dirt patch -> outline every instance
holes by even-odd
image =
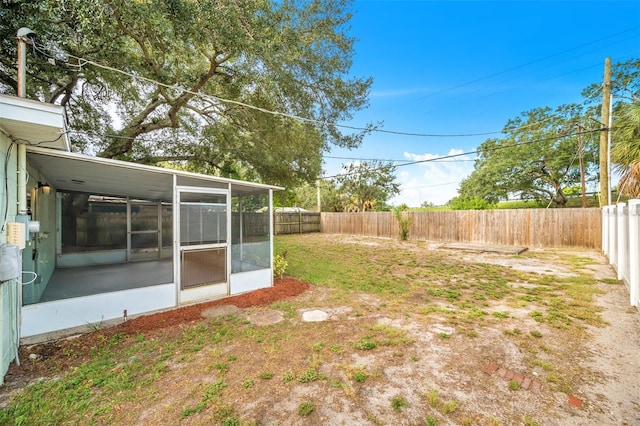
[[[310,288],[309,284],[291,277],[285,277],[275,281],[274,286],[215,301],[187,306],[175,309],[137,317],[115,326],[94,332],[34,345],[21,346],[19,352],[21,366],[12,363],[5,377],[5,386],[0,389],[0,406],[6,405],[7,396],[31,381],[41,377],[56,374],[59,369],[63,370],[81,364],[89,359],[89,350],[96,345],[98,340],[104,340],[118,333],[130,335],[154,333],[201,321],[203,317],[232,314],[242,308],[268,305],[279,300],[298,295]],[[70,346],[74,348],[74,357],[68,355]],[[49,360],[54,362],[44,362]]]
[[[426,302],[424,291],[393,299],[381,294],[317,287],[291,278],[277,282],[275,287],[217,301],[133,319],[116,327],[61,341],[21,348],[22,367],[12,366],[0,399],[21,386],[40,377],[59,376],[90,358],[91,349],[101,340],[122,332],[127,335],[120,350],[134,344],[139,334],[148,342],[171,342],[184,339],[184,349],[170,351],[162,363],[163,373],[149,385],[152,394],[141,393],[117,406],[108,418],[110,424],[219,424],[223,408],[249,423],[290,425],[307,424],[339,425],[344,424],[424,424],[428,417],[440,425],[467,424],[523,424],[527,418],[546,425],[640,424],[638,401],[639,389],[640,316],[636,310],[628,308],[624,284],[597,284],[602,293],[596,296],[607,324],[564,327],[537,321],[531,310],[547,310],[543,294],[531,293],[531,301],[507,297],[494,300],[489,295],[465,316],[451,314],[456,307],[441,298]],[[569,279],[574,273],[561,258],[562,252],[539,257],[490,255],[468,256],[467,263],[491,263],[529,273]],[[586,268],[596,281],[614,282],[614,272],[598,252],[579,253],[595,262]],[[208,385],[225,382],[219,401],[205,405],[201,412],[183,417],[184,410],[198,406]],[[415,253],[438,250],[430,245],[392,242],[388,244]],[[342,242],[386,249],[386,242],[351,237]],[[508,378],[508,372],[522,376],[523,387],[539,382],[540,390],[516,389]],[[303,313],[319,310],[327,314],[327,321],[304,322]],[[504,284],[511,289],[532,290],[539,286],[527,282],[525,273],[522,282]],[[206,343],[226,328],[226,333],[236,333],[232,339],[218,343]],[[312,403],[314,410],[307,418],[297,414],[301,403]],[[486,373],[491,364],[504,369],[505,375]],[[541,291],[559,292],[550,278]],[[240,308],[235,314],[225,311],[224,304]],[[199,333],[192,344],[183,335]],[[217,315],[211,320],[201,318],[204,312]]]

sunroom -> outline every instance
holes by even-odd
[[[22,311],[21,337],[27,337],[218,298],[266,287],[273,285],[272,262],[272,193],[277,187],[81,155],[64,151],[28,146],[27,151],[28,184],[27,189],[30,220],[39,224],[28,236],[23,258]]]

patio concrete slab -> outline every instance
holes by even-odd
[[[440,248],[456,250],[470,251],[484,253],[495,253],[500,254],[515,255],[520,254],[527,250],[527,247],[515,246],[493,245],[478,244],[462,243],[451,243],[449,244],[444,244],[439,246]]]

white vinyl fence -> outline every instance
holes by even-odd
[[[602,249],[617,272],[618,278],[623,281],[629,290],[630,304],[640,310],[640,199],[634,199],[624,203],[620,203],[614,206],[607,206],[603,208],[602,233]]]

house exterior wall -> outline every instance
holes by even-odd
[[[28,186],[31,197],[31,219],[40,222],[40,232],[32,237],[23,251],[23,270],[33,272],[37,274],[35,278],[29,274],[24,277],[25,282],[32,282],[22,286],[23,292],[22,298],[25,303],[31,303],[39,300],[47,285],[56,267],[55,253],[56,245],[56,196],[53,187],[48,195],[37,189],[37,182],[46,182],[46,178],[42,177],[37,170],[28,167],[29,179]]]
[[[8,369],[10,363],[16,359],[17,353],[17,332],[16,327],[19,313],[18,292],[17,293],[18,284],[16,280],[0,282],[0,384],[2,384],[4,376]],[[4,134],[0,133],[0,155],[8,164],[1,163],[0,172],[0,201],[0,214],[7,210],[7,221],[13,221],[16,214],[17,204],[16,191],[17,180],[16,176],[17,164],[17,150],[15,145],[12,149],[11,155],[8,159],[6,155],[12,143]],[[0,234],[0,244],[6,244],[7,240],[6,223],[3,216]],[[6,178],[7,186],[3,185]],[[5,177],[5,168],[8,173]]]

